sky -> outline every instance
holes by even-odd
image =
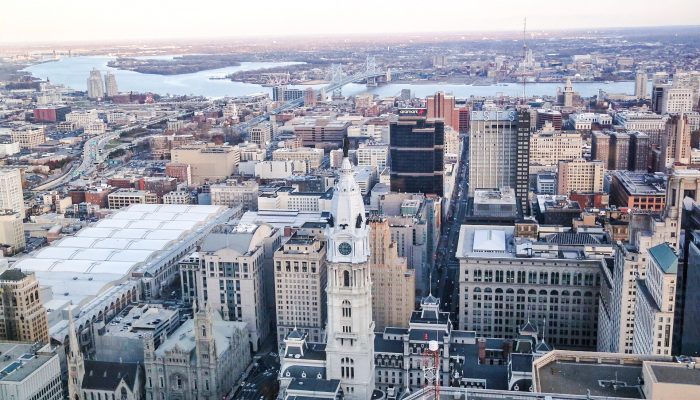
[[[370,34],[413,32],[517,31],[522,29],[523,18],[527,17],[529,31],[586,28],[685,25],[700,25],[700,7],[696,0],[420,0],[215,0],[3,0],[0,4],[0,43],[122,40],[235,37],[258,36]]]

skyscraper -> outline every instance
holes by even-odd
[[[102,99],[105,94],[104,88],[105,88],[100,71],[94,68],[93,68],[87,81],[87,92],[88,98],[93,99]]]
[[[6,269],[0,276],[0,339],[5,340],[49,343],[47,312],[39,298],[39,283],[33,273],[27,274],[18,269]]]
[[[630,158],[629,145],[630,147],[630,138],[627,133],[619,132],[610,134],[610,151],[607,170],[624,170],[628,169]]]
[[[516,172],[515,189],[516,199],[520,204],[521,211],[524,215],[529,213],[529,203],[528,199],[529,185],[529,170],[530,148],[530,135],[531,115],[528,110],[523,109],[518,112],[518,117],[516,151]]]
[[[111,72],[107,72],[105,76],[105,96],[108,97],[112,97],[118,94],[118,88],[115,75]]]
[[[645,72],[641,71],[637,71],[635,79],[635,97],[638,99],[648,99],[649,95],[647,87],[647,76]]]
[[[469,193],[472,197],[475,189],[498,189],[506,187],[514,188],[521,204],[526,201],[527,193],[527,179],[529,160],[530,113],[524,110],[520,112],[512,110],[473,111],[471,117],[469,156]],[[527,212],[527,206],[522,211]]]
[[[294,330],[304,331],[308,336],[309,340],[316,342],[322,342],[326,321],[326,294],[325,289],[327,280],[326,263],[326,247],[323,241],[316,237],[303,235],[296,233],[274,254],[275,272],[275,293],[277,324],[277,337],[280,344]]]
[[[666,131],[661,141],[661,160],[660,170],[664,167],[669,168],[675,163],[687,164],[690,162],[691,138],[690,126],[686,115],[671,115],[666,123]]]
[[[20,169],[10,169],[8,170],[0,170],[0,209],[8,209],[19,213],[23,220],[25,217],[25,212]]]
[[[396,242],[392,241],[388,218],[376,217],[369,220],[370,230],[370,245],[371,253],[370,257],[372,284],[372,307],[376,330],[380,331],[387,327],[407,327],[415,305],[415,270],[408,269],[406,258],[398,256],[398,246]]]
[[[405,109],[399,111],[399,120],[390,125],[391,190],[397,192],[420,193],[443,195],[444,161],[444,123],[440,120],[426,120],[426,109]]]
[[[647,171],[649,164],[649,152],[650,142],[649,135],[643,132],[629,132],[630,139],[629,150],[630,152],[628,170],[633,171]]]
[[[459,131],[459,109],[456,108],[454,96],[446,95],[439,90],[435,95],[426,97],[427,113],[427,118],[438,118],[443,120],[445,126],[451,126],[454,130]]]

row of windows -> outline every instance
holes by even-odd
[[[591,286],[600,286],[600,275],[597,273],[590,273],[552,272],[520,271],[488,270],[474,269],[472,275],[472,282],[479,282],[514,283],[523,284],[558,285]],[[469,269],[464,269],[464,275],[467,281],[469,281]]]

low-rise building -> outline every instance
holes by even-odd
[[[156,194],[149,191],[129,189],[120,189],[107,195],[108,205],[108,209],[119,209],[134,204],[158,204],[158,198]]]
[[[283,186],[260,194],[257,199],[257,209],[262,210],[294,210],[302,212],[318,212],[329,211],[332,195],[332,189],[322,192],[300,192],[295,190],[290,186]]]
[[[488,190],[480,189],[474,191],[473,211],[472,214],[474,217],[515,218],[518,213],[514,189],[509,188],[505,188],[500,190]]]
[[[622,171],[612,171],[610,175],[610,203],[619,207],[624,207],[644,212],[653,212],[660,213],[665,209],[666,197],[666,188],[667,176],[662,173],[649,174],[645,173]]]
[[[700,397],[700,369],[696,368],[694,360],[678,357],[612,353],[555,350],[535,360],[532,366],[533,399],[540,398],[546,393],[555,394],[552,398],[571,399],[582,399],[591,398],[604,399],[692,400]],[[529,400],[531,397],[522,397]]]
[[[546,225],[571,227],[574,220],[581,217],[582,209],[578,202],[569,200],[568,196],[558,195],[538,195],[535,210],[535,214],[540,224]]]
[[[17,128],[13,128],[11,132],[11,137],[12,141],[18,143],[21,149],[32,149],[46,142],[44,128],[40,126],[25,125]]]
[[[185,190],[177,190],[164,194],[162,198],[164,204],[179,204],[184,205],[192,203],[192,197],[191,193]]]
[[[143,363],[144,359],[144,340],[150,335],[153,339],[156,346],[160,345],[164,337],[169,336],[180,326],[179,310],[166,308],[160,304],[140,303],[126,308],[108,322],[99,320],[95,325],[95,353],[94,360],[110,362]]]
[[[64,394],[61,381],[62,377],[59,356],[51,344],[38,349],[35,343],[19,342],[11,341],[9,342],[0,342],[0,373],[2,377],[0,381],[0,398],[16,400],[64,400]]]
[[[0,244],[11,246],[14,252],[18,252],[24,249],[25,245],[25,233],[22,218],[19,212],[11,210],[0,210]]]
[[[323,163],[324,153],[323,149],[301,147],[291,149],[285,148],[274,150],[272,153],[272,161],[302,161],[306,163],[306,173],[319,169]]]
[[[257,182],[253,180],[239,181],[231,180],[227,180],[226,183],[210,185],[211,205],[224,205],[232,208],[240,206],[245,210],[258,210],[258,194],[259,186]]]
[[[192,183],[196,185],[200,185],[206,181],[217,181],[226,179],[236,172],[240,161],[240,153],[237,147],[224,145],[218,146],[203,144],[193,144],[176,148],[171,151],[171,159],[173,163],[188,164],[191,168],[191,175]]]

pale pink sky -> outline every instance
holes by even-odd
[[[523,17],[527,17],[530,30],[635,26],[700,25],[700,6],[697,0],[457,0],[288,0],[191,0],[1,0],[0,5],[0,43],[88,40],[113,40],[265,36],[366,33],[492,31],[509,31],[521,29]]]

